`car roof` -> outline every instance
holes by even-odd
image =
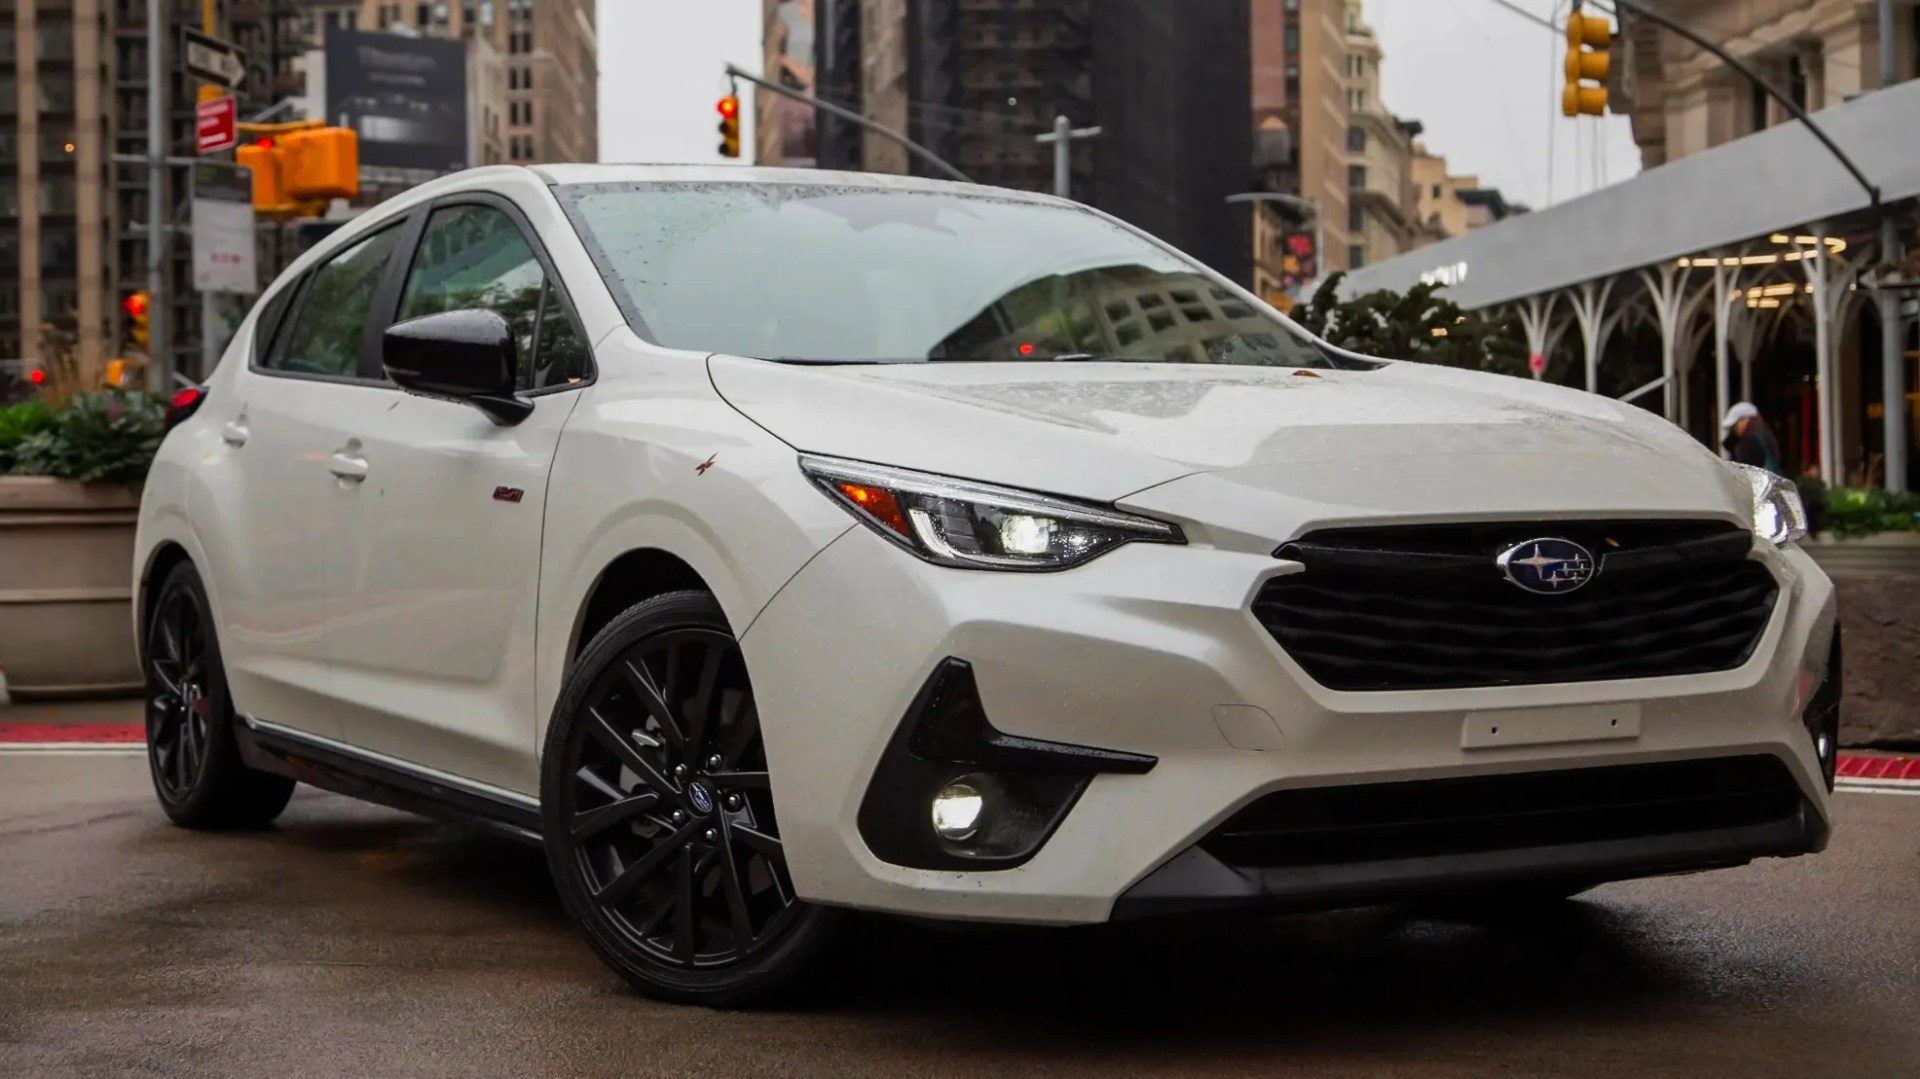
[[[532,171],[553,185],[664,182],[716,184],[753,184],[786,183],[860,187],[882,190],[984,194],[1042,202],[1062,202],[1052,196],[968,182],[889,174],[836,170],[709,164],[545,164],[532,167]]]

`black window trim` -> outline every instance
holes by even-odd
[[[523,388],[518,391],[522,397],[535,398],[557,393],[583,390],[597,382],[598,366],[593,343],[584,330],[567,287],[538,233],[525,213],[512,199],[492,192],[468,191],[442,196],[416,209],[418,222],[407,242],[404,264],[390,296],[383,294],[378,311],[381,334],[395,321],[406,282],[419,256],[425,231],[435,211],[466,205],[484,206],[503,212],[519,231],[541,265],[547,286],[552,288],[586,355],[586,368],[579,381],[537,389]],[[536,313],[534,357],[528,358],[527,367],[530,372],[541,343],[540,329],[546,315],[545,295]],[[399,389],[382,374],[377,381],[383,386]]]
[[[359,234],[334,249],[314,265],[305,270],[291,287],[298,290],[278,319],[273,334],[267,339],[267,355],[277,342],[282,331],[295,325],[311,295],[311,286],[318,273],[340,256],[368,241],[392,230],[400,230],[394,249],[371,301],[368,323],[369,335],[379,320],[382,295],[386,292],[397,257],[410,239],[406,231],[413,226],[417,211],[409,210]],[[263,361],[267,357],[257,348],[249,359],[249,371],[265,377],[337,384],[370,386],[392,385],[383,378],[367,377],[368,338],[363,336],[358,375],[325,375],[303,371],[292,371],[268,367]]]

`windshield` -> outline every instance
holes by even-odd
[[[983,195],[786,183],[620,183],[565,186],[557,192],[637,333],[663,346],[795,362],[870,362],[1108,360],[1318,367],[1344,366],[1282,320],[1228,291],[1209,273],[1158,244],[1082,209]]]

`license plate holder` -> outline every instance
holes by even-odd
[[[1565,706],[1492,710],[1468,713],[1463,722],[1461,740],[1462,749],[1479,749],[1632,739],[1638,738],[1641,731],[1641,707],[1635,702],[1617,704]]]

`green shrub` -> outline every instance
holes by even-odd
[[[0,427],[0,453],[6,457],[7,472],[17,475],[47,476],[84,482],[138,484],[144,480],[163,435],[165,403],[149,394],[118,391],[77,394],[62,409],[46,411],[35,427],[6,449],[4,427]]]
[[[56,411],[40,399],[30,399],[0,409],[0,474],[11,471],[13,451],[23,440],[52,428],[56,421]]]
[[[1824,524],[1833,534],[1844,537],[1862,536],[1888,532],[1920,531],[1920,495],[1908,493],[1890,493],[1882,489],[1850,488],[1829,488],[1824,491]]]

